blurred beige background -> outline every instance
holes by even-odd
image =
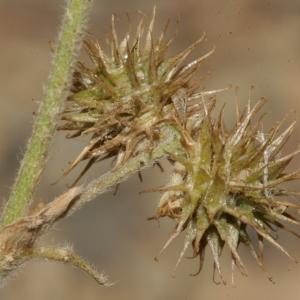
[[[300,298],[300,266],[292,263],[275,249],[267,246],[265,253],[268,272],[272,274],[275,284],[270,283],[264,273],[260,271],[246,251],[241,251],[249,270],[249,278],[243,278],[237,274],[237,287],[216,286],[212,281],[212,261],[208,254],[204,271],[195,278],[187,275],[197,269],[197,260],[184,260],[173,279],[171,273],[182,245],[182,240],[176,241],[157,264],[153,259],[171,231],[172,223],[167,220],[162,220],[159,228],[157,223],[145,220],[153,214],[158,198],[156,194],[139,196],[138,192],[145,188],[159,185],[167,178],[156,169],[144,172],[144,183],[140,185],[136,175],[120,187],[118,195],[114,197],[109,192],[88,205],[70,219],[61,223],[45,238],[45,242],[53,245],[72,244],[77,252],[108,273],[113,281],[119,281],[114,287],[107,289],[99,287],[83,273],[69,266],[48,262],[34,262],[27,264],[5,288],[0,290],[0,300],[29,300],[130,299],[156,300],[237,299],[285,299],[295,300]],[[168,16],[172,18],[175,32],[175,19],[180,15],[179,35],[171,51],[177,51],[191,43],[206,30],[208,38],[199,54],[216,45],[217,52],[203,65],[202,73],[206,78],[202,85],[207,88],[221,88],[231,84],[239,86],[241,102],[246,102],[250,86],[254,84],[253,100],[263,96],[269,99],[267,106],[266,129],[273,122],[283,117],[286,112],[295,111],[291,118],[297,118],[300,108],[300,2],[296,0],[218,0],[156,0],[159,14],[156,28],[161,28]],[[48,42],[55,39],[65,1],[59,0],[0,0],[0,188],[2,204],[8,195],[18,163],[24,150],[24,144],[30,133],[33,116],[37,103],[41,99],[49,68],[51,55]],[[103,40],[109,29],[110,15],[115,12],[120,18],[120,29],[123,33],[127,10],[134,18],[138,9],[150,15],[154,2],[143,0],[96,0],[90,22],[89,32]],[[66,144],[62,134],[58,134],[52,147],[50,158],[37,198],[48,201],[63,190],[71,178],[66,178],[54,187],[49,185],[58,178],[69,161],[75,157],[81,147],[78,141],[71,141]],[[300,260],[300,242],[284,234],[281,242]],[[227,101],[227,118],[230,122],[233,116],[233,93],[229,92],[218,98],[222,102]],[[105,171],[109,164],[103,164],[93,169],[85,180]],[[223,264],[225,274],[230,282],[228,251],[224,252]],[[298,125],[292,142],[287,146],[291,149],[300,142]],[[298,159],[293,167],[300,164]]]

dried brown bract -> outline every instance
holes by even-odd
[[[100,273],[83,259],[79,256],[69,247],[56,248],[40,247],[37,244],[38,238],[41,236],[57,222],[68,214],[76,204],[82,193],[82,187],[76,187],[71,189],[41,209],[31,215],[20,219],[16,222],[5,227],[0,232],[0,285],[4,284],[6,279],[21,265],[27,261],[34,258],[52,260],[70,264],[81,269],[92,277],[101,285],[109,286],[110,284],[106,276]]]

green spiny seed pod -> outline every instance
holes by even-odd
[[[210,114],[215,104],[203,102],[204,108],[203,114],[195,121],[181,127],[182,137],[182,145],[186,153],[185,157],[176,157],[170,153],[170,158],[174,163],[174,171],[167,187],[151,190],[163,192],[155,218],[167,216],[177,221],[176,229],[163,248],[162,253],[181,232],[186,231],[186,239],[176,267],[181,260],[189,246],[192,245],[194,256],[200,259],[199,273],[203,265],[205,249],[208,245],[212,252],[214,260],[214,270],[217,270],[223,281],[219,260],[225,243],[229,247],[232,257],[233,266],[237,265],[243,274],[246,274],[246,269],[238,253],[239,244],[244,244],[249,250],[259,265],[263,267],[263,241],[267,240],[291,258],[287,251],[276,241],[275,232],[277,228],[284,229],[299,237],[295,232],[285,226],[283,223],[300,224],[291,214],[293,210],[298,212],[300,205],[283,198],[298,194],[283,188],[282,184],[289,181],[299,179],[300,171],[286,173],[285,169],[293,158],[300,150],[285,156],[281,156],[280,152],[292,132],[295,123],[291,124],[283,133],[278,134],[281,124],[279,123],[266,134],[260,131],[260,120],[253,124],[253,118],[264,102],[260,101],[252,108],[248,107],[242,116],[238,120],[232,131],[226,131],[221,113],[215,122]],[[249,228],[255,229],[258,239],[259,250],[255,250],[254,241],[249,234]]]
[[[174,114],[186,117],[192,110],[194,114],[198,110],[191,101],[199,96],[198,88],[192,86],[190,80],[199,67],[200,63],[211,54],[213,50],[188,64],[182,65],[189,55],[204,39],[204,35],[189,47],[174,57],[166,58],[166,52],[171,45],[172,39],[165,39],[166,27],[158,39],[153,37],[153,31],[155,16],[155,9],[148,30],[144,33],[143,18],[139,24],[135,36],[131,39],[128,33],[121,43],[119,43],[115,27],[114,15],[112,19],[111,30],[109,41],[111,55],[106,54],[98,43],[89,40],[85,42],[87,52],[92,62],[91,68],[80,62],[74,74],[73,87],[62,118],[65,122],[59,129],[75,132],[69,137],[75,137],[87,134],[91,135],[90,143],[85,147],[66,173],[73,169],[78,163],[84,160],[90,160],[79,177],[94,163],[109,157],[116,156],[116,167],[124,162],[138,151],[149,151],[160,138],[160,129],[163,124],[174,122]]]

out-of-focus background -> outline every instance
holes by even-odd
[[[101,288],[86,275],[72,267],[50,262],[29,262],[0,293],[0,300],[29,300],[130,299],[156,300],[235,299],[299,299],[300,289],[300,266],[294,264],[272,247],[266,246],[266,266],[275,283],[271,283],[264,272],[259,269],[247,252],[242,249],[241,253],[249,270],[249,278],[236,276],[237,287],[215,285],[212,281],[212,260],[208,254],[204,271],[197,277],[188,276],[197,269],[198,260],[184,260],[173,278],[172,271],[182,245],[182,239],[177,240],[156,264],[153,259],[171,232],[173,224],[167,220],[162,220],[159,227],[156,222],[145,221],[147,217],[153,215],[159,194],[138,196],[138,192],[147,187],[154,187],[164,183],[167,177],[156,169],[144,171],[144,183],[140,184],[136,175],[121,185],[118,194],[114,197],[111,192],[101,196],[69,219],[60,223],[42,242],[53,245],[72,244],[76,251],[100,269],[106,271],[117,284],[109,289]],[[296,0],[184,0],[157,0],[158,12],[156,28],[159,32],[168,17],[173,21],[170,32],[176,31],[176,18],[180,18],[178,36],[170,52],[179,51],[194,41],[205,31],[208,38],[196,54],[201,54],[216,45],[216,52],[203,66],[199,76],[203,87],[212,89],[226,87],[231,84],[239,87],[239,97],[242,103],[246,103],[251,85],[255,86],[252,96],[253,102],[263,96],[269,99],[266,109],[266,128],[286,114],[292,112],[289,119],[297,118],[300,108],[300,2]],[[0,192],[2,204],[7,197],[27,139],[30,133],[34,113],[42,96],[50,65],[51,56],[49,42],[55,40],[65,2],[61,0],[0,0]],[[120,33],[125,32],[126,12],[131,13],[133,25],[138,16],[138,9],[150,16],[154,2],[147,0],[96,0],[93,10],[88,31],[103,41],[109,30],[110,17],[113,12],[119,16]],[[65,189],[66,184],[71,182],[72,177],[68,177],[54,186],[49,185],[60,176],[69,161],[74,158],[82,146],[83,141],[65,141],[64,136],[61,132],[55,138],[47,168],[37,195],[37,200],[48,201]],[[221,103],[227,102],[226,118],[232,123],[234,107],[234,92],[228,92],[218,98]],[[280,241],[300,260],[300,242],[284,234]],[[85,179],[93,178],[97,174],[101,174],[110,166],[106,164],[96,166]],[[225,275],[230,283],[229,252],[224,252],[223,267]],[[300,128],[298,124],[292,141],[287,148],[291,151],[299,142]],[[292,167],[296,168],[300,161],[296,160]],[[167,169],[169,164],[162,162]]]

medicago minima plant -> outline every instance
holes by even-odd
[[[158,37],[154,33],[156,8],[148,25],[143,17],[138,24],[136,32],[119,39],[113,15],[108,43],[109,52],[98,42],[90,38],[84,38],[84,48],[91,63],[77,61],[76,56],[83,37],[83,31],[90,1],[69,0],[57,47],[54,51],[54,61],[45,98],[41,103],[32,136],[10,197],[2,215],[2,226],[0,232],[0,278],[2,283],[25,262],[35,258],[53,260],[71,264],[83,270],[104,286],[111,285],[106,276],[99,272],[69,247],[51,248],[37,244],[39,238],[60,220],[67,217],[85,204],[144,168],[159,164],[164,157],[171,163],[172,170],[168,185],[147,190],[162,193],[157,209],[151,220],[169,216],[175,223],[174,230],[162,249],[160,255],[180,233],[186,235],[176,268],[190,246],[195,258],[199,258],[198,274],[203,267],[205,249],[209,248],[212,253],[214,269],[225,284],[219,260],[225,245],[229,248],[232,259],[232,267],[238,266],[242,274],[248,273],[238,250],[241,244],[246,246],[258,264],[263,268],[263,248],[265,240],[293,259],[277,239],[276,232],[278,228],[298,236],[288,225],[300,223],[296,218],[300,205],[290,196],[298,196],[297,192],[291,191],[284,186],[286,182],[299,179],[300,171],[288,172],[286,168],[299,150],[287,155],[282,154],[285,145],[293,130],[295,122],[283,130],[281,121],[268,132],[263,132],[261,119],[258,115],[265,101],[260,101],[253,105],[249,104],[241,114],[239,107],[235,125],[229,130],[225,124],[222,108],[219,113],[216,108],[216,94],[224,90],[203,91],[195,79],[201,63],[212,54],[213,50],[192,61],[188,61],[188,56],[205,40],[205,35],[177,55],[169,56],[167,52],[173,40],[166,37],[169,23]],[[66,170],[65,176],[82,162],[87,161],[71,188],[48,204],[29,213],[28,208],[44,166],[50,141],[56,129],[67,132],[67,138],[89,136],[89,141]],[[114,162],[110,171],[84,185],[77,184],[92,165],[112,157]]]

